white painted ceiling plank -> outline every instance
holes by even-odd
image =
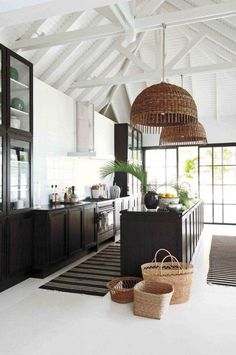
[[[159,7],[166,1],[164,0],[150,0],[147,4],[145,3],[141,10],[138,14],[138,17],[144,17],[150,15],[152,13],[153,13],[158,10]]]
[[[62,66],[65,61],[72,55],[75,50],[81,46],[83,42],[78,43],[69,45],[64,49],[62,54],[58,57],[55,62],[41,74],[40,79],[43,80],[48,80],[59,67]],[[93,21],[93,25],[95,26],[99,24],[102,20],[102,16],[98,15]]]
[[[201,32],[197,34],[196,34],[194,38],[181,50],[180,51],[166,66],[166,69],[170,69],[172,68],[181,60],[194,48],[200,43],[205,36],[205,34]]]
[[[85,72],[84,72],[79,76],[79,80],[86,80],[88,77],[88,76],[92,74],[94,70],[98,68],[100,64],[102,64],[105,59],[111,54],[119,43],[122,42],[122,39],[118,39],[112,43],[112,45],[107,48],[91,65],[87,68]],[[67,89],[64,91],[67,91],[67,95],[69,93],[68,88],[70,88],[77,87],[74,82],[72,85],[72,83],[74,80],[74,78],[73,78],[70,84],[67,85]],[[66,80],[67,77],[68,79],[68,75],[72,74],[74,70],[73,69],[75,68],[70,68],[68,72],[64,74]],[[61,78],[59,83],[60,85],[64,82],[63,78]],[[76,61],[75,66],[77,63]],[[79,83],[81,81],[78,81],[78,82]],[[78,78],[75,79],[78,80]],[[89,53],[88,56],[90,55]]]

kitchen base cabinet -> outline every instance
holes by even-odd
[[[84,249],[89,249],[93,247],[97,247],[97,235],[95,219],[96,215],[96,206],[97,205],[93,204],[84,207],[84,212],[83,210],[84,215],[83,219],[84,223]]]
[[[33,256],[33,266],[32,275],[38,277],[45,277],[55,271],[87,254],[90,248],[97,247],[97,237],[95,221],[96,205],[94,204],[90,204],[87,206],[72,206],[65,208],[60,208],[54,207],[43,210],[36,210],[34,211]]]
[[[66,223],[66,214],[67,216],[66,210],[62,210],[64,211],[59,211],[50,213],[48,216],[48,222],[49,232],[48,236],[49,240],[49,263],[52,264],[56,263],[65,259],[67,256]]]
[[[69,255],[72,255],[78,252],[82,251],[83,247],[82,232],[83,222],[82,224],[83,210],[81,207],[77,207],[79,208],[74,208],[69,210],[68,213],[68,249]]]
[[[29,275],[30,273],[32,262],[32,214],[30,211],[29,213],[19,214],[9,217],[8,221],[7,236],[7,247],[8,253],[7,272],[8,278],[23,273],[21,274]]]
[[[33,225],[32,216],[32,212],[27,212],[9,216],[0,222],[0,247],[1,251],[0,270],[0,291],[4,290],[29,277],[31,272],[32,260],[32,229]]]
[[[204,209],[203,201],[200,200],[188,210],[184,212],[171,212],[147,211],[145,207],[139,206],[121,212],[121,271],[122,275],[141,276],[141,265],[152,261],[157,250],[163,248],[168,250],[180,261],[187,262],[191,262],[195,249],[203,228],[203,207]],[[165,254],[161,252],[156,261],[161,261]]]

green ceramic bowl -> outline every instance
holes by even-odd
[[[19,77],[17,69],[13,67],[10,67],[10,78],[14,79],[14,80],[18,81]]]
[[[20,99],[16,97],[14,97],[13,99],[12,97],[11,103],[11,107],[19,110],[24,111],[24,107],[25,107],[23,100]]]

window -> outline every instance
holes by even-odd
[[[147,172],[147,176],[149,188],[154,188],[159,192],[169,192],[173,189],[172,185],[176,182],[180,183],[187,183],[191,188],[193,196],[200,196],[204,201],[204,217],[205,223],[223,223],[236,224],[236,144],[228,144],[218,145],[196,146],[189,146],[165,148],[145,149],[145,168]]]

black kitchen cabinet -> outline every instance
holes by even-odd
[[[34,211],[33,253],[33,262],[32,275],[39,277],[44,277],[79,258],[85,255],[91,247],[97,247],[97,233],[95,221],[96,205],[94,204],[90,204],[85,206],[69,206],[65,208],[49,207],[41,210],[39,209]]]
[[[0,290],[5,289],[27,277],[29,275],[32,264],[32,154],[33,132],[33,65],[25,59],[4,46],[0,44],[0,68],[1,72],[0,83],[0,215],[1,219],[0,226]]]
[[[84,222],[84,248],[87,249],[97,246],[97,236],[95,219],[96,217],[96,206],[95,204],[91,204],[91,205],[84,206],[84,214],[83,218]]]
[[[66,214],[67,216],[66,210],[61,210],[63,211],[58,211],[50,213],[49,216],[49,260],[50,264],[52,264],[60,261],[66,258],[67,254],[66,227]]]
[[[29,275],[31,269],[32,261],[32,212],[29,212],[9,217],[7,227],[7,248],[8,252],[7,265],[7,277],[9,278],[14,277],[21,274]]]
[[[69,255],[72,255],[82,250],[83,246],[82,231],[83,224],[82,222],[83,212],[83,208],[79,207],[75,207],[77,208],[72,208],[68,210],[68,247]]]

